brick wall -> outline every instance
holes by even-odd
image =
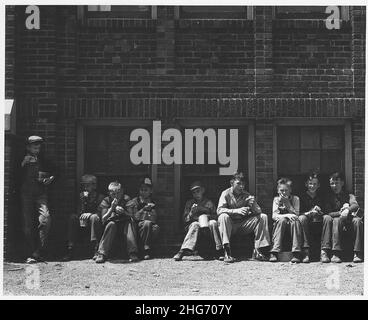
[[[273,127],[275,119],[310,119],[311,123],[317,118],[350,120],[352,124],[353,154],[353,188],[361,203],[364,195],[364,86],[365,8],[351,7],[349,21],[343,22],[341,30],[327,30],[321,21],[272,20],[272,7],[255,7],[253,20],[175,19],[173,7],[158,6],[157,20],[111,18],[78,20],[76,6],[41,6],[41,30],[26,30],[24,26],[24,6],[17,8],[16,16],[7,9],[7,91],[9,96],[14,92],[18,108],[18,135],[38,134],[46,136],[46,154],[59,165],[60,177],[52,189],[50,198],[54,215],[52,242],[58,246],[65,240],[66,218],[75,208],[77,184],[77,146],[76,141],[78,121],[82,119],[162,119],[167,127],[175,126],[174,118],[244,119],[255,123],[256,193],[265,212],[270,212],[274,186],[273,167]],[[177,228],[179,216],[175,209],[175,190],[174,167],[158,166],[156,195],[161,208],[163,235],[162,244],[169,245],[180,238]]]

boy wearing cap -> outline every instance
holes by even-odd
[[[230,241],[231,235],[239,229],[246,233],[254,233],[255,237],[254,250],[254,256],[257,260],[266,261],[265,251],[270,245],[270,237],[268,227],[268,219],[267,215],[262,213],[261,209],[255,200],[254,196],[251,196],[249,192],[245,191],[245,181],[243,173],[235,173],[230,181],[231,187],[223,191],[220,197],[217,209],[219,228],[225,253],[225,262],[230,263],[235,261],[231,254]]]
[[[111,252],[112,247],[117,233],[119,231],[123,232],[125,237],[127,238],[127,245],[128,253],[130,257],[130,261],[137,261],[134,230],[133,231],[132,220],[126,209],[126,205],[130,198],[129,196],[125,194],[120,183],[115,181],[109,184],[108,189],[109,196],[104,198],[99,206],[99,209],[102,223],[105,228],[99,244],[98,251],[95,259],[96,263],[104,263]]]
[[[215,256],[220,259],[222,255],[222,245],[217,223],[216,218],[216,208],[213,202],[204,196],[205,189],[200,181],[194,181],[190,187],[190,191],[192,192],[193,198],[187,201],[185,205],[183,217],[185,227],[186,235],[180,250],[174,257],[174,261],[181,261],[184,256],[192,254],[198,244],[198,238],[201,226],[199,222],[199,216],[204,214],[208,216],[209,224],[208,224],[212,240],[214,241],[216,248],[216,252]]]
[[[97,179],[94,175],[84,174],[81,179],[81,183],[83,190],[80,194],[78,209],[79,214],[73,214],[70,216],[68,228],[68,252],[63,260],[68,261],[73,258],[74,246],[79,234],[82,230],[82,228],[86,228],[90,229],[90,237],[91,245],[94,251],[94,257],[96,257],[99,243],[102,232],[102,225],[100,213],[98,208],[104,197],[104,196],[96,192],[97,183]]]
[[[48,207],[47,186],[51,184],[55,178],[55,168],[50,165],[41,154],[43,139],[38,136],[31,136],[27,138],[26,153],[20,162],[22,179],[20,191],[21,199],[21,209],[23,221],[23,229],[25,240],[27,258],[26,263],[35,263],[44,259],[45,250],[51,223],[51,219]]]
[[[346,227],[352,227],[354,246],[354,255],[353,262],[356,263],[363,262],[363,249],[364,235],[363,216],[356,199],[354,195],[346,191],[344,187],[345,183],[343,175],[338,172],[336,172],[330,175],[329,184],[330,182],[330,192],[328,195],[326,203],[326,211],[333,219],[329,222],[332,226],[332,250],[333,254],[330,262],[341,263],[342,240],[343,232]]]
[[[151,251],[152,247],[152,244],[157,237],[159,232],[159,227],[157,224],[157,214],[155,208],[155,204],[152,200],[151,195],[152,197],[153,188],[152,183],[150,178],[144,178],[140,185],[139,192],[139,196],[133,199],[127,203],[127,209],[129,213],[133,218],[135,222],[135,231],[137,243],[141,244],[144,252],[143,255],[144,260],[151,259],[152,255]]]

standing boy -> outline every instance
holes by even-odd
[[[139,192],[139,196],[133,199],[127,203],[127,209],[129,213],[133,218],[135,222],[136,239],[139,247],[140,244],[143,248],[143,256],[144,260],[151,259],[152,255],[152,244],[157,237],[159,232],[159,227],[157,224],[157,215],[155,207],[155,204],[152,199],[153,186],[150,178],[146,177],[142,181],[140,185]]]
[[[251,196],[249,192],[245,191],[245,181],[243,173],[235,173],[230,181],[231,187],[223,191],[220,197],[217,210],[218,217],[219,229],[225,253],[225,262],[230,263],[235,261],[231,254],[230,241],[231,235],[240,229],[245,233],[254,233],[255,237],[255,253],[254,255],[257,260],[266,260],[264,249],[270,246],[270,239],[268,227],[268,219],[267,215],[262,213],[261,209],[257,203],[254,196]]]
[[[88,228],[90,232],[90,237],[91,245],[94,251],[94,258],[96,258],[98,247],[102,232],[102,225],[100,213],[98,208],[104,197],[100,194],[96,192],[97,184],[97,179],[94,175],[84,174],[81,179],[82,191],[80,194],[78,208],[78,214],[73,214],[70,216],[68,228],[68,251],[63,260],[68,261],[72,259],[73,257],[75,243],[82,229]]]
[[[26,252],[27,256],[26,263],[35,263],[44,260],[44,255],[51,223],[51,219],[48,207],[47,186],[51,184],[55,177],[55,170],[44,159],[40,153],[43,141],[43,138],[36,136],[31,136],[27,138],[26,153],[21,163],[22,178],[21,183],[21,209],[23,221],[23,230],[25,238]]]
[[[354,195],[347,192],[344,188],[345,183],[343,175],[338,172],[336,172],[330,175],[329,184],[330,182],[330,192],[328,195],[326,205],[326,211],[332,218],[332,247],[333,255],[330,261],[337,263],[341,263],[342,240],[343,232],[346,227],[352,227],[352,232],[354,244],[354,255],[353,262],[358,263],[363,261],[363,236],[364,236],[362,212],[359,208],[357,201]]]
[[[298,218],[300,205],[298,197],[291,194],[292,183],[290,179],[286,178],[282,178],[278,180],[277,185],[278,196],[275,197],[273,201],[273,209],[272,217],[274,221],[274,226],[272,239],[273,241],[273,245],[271,251],[270,262],[278,262],[278,254],[281,250],[284,235],[287,230],[290,234],[292,239],[292,252],[293,256],[291,260],[292,263],[299,263],[300,261],[299,254],[301,253],[302,245],[302,227]]]
[[[180,250],[174,257],[174,260],[179,261],[186,255],[191,255],[195,249],[198,243],[198,237],[200,230],[200,224],[198,221],[200,215],[204,214],[208,216],[209,224],[209,228],[212,240],[215,244],[216,248],[216,257],[220,258],[222,254],[222,244],[218,228],[218,224],[216,220],[216,208],[212,201],[204,196],[205,188],[199,180],[191,184],[190,188],[193,198],[187,201],[185,205],[183,219],[184,219],[186,235]]]
[[[129,196],[125,194],[120,183],[118,182],[111,182],[108,187],[109,196],[103,199],[99,207],[102,223],[105,227],[99,246],[97,255],[95,259],[96,263],[104,263],[111,252],[116,235],[117,232],[123,232],[126,239],[128,252],[131,262],[137,261],[134,232],[131,218],[126,210],[126,203],[130,200]]]

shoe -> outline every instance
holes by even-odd
[[[223,249],[219,249],[218,251],[217,249],[214,257],[216,260],[223,261],[225,257],[224,258],[224,254]]]
[[[135,262],[139,261],[139,259],[137,255],[135,254],[130,254],[129,257],[129,262]]]
[[[293,253],[293,256],[291,260],[291,263],[299,263],[301,262],[298,256],[300,254],[296,253]]]
[[[309,253],[309,249],[304,249],[303,254],[303,258],[302,262],[305,263],[309,263],[310,261]]]
[[[231,256],[227,255],[224,257],[224,262],[227,263],[233,263],[235,262],[235,258]]]
[[[336,254],[334,254],[331,259],[331,262],[336,263],[341,263],[342,261],[340,257]]]
[[[184,255],[183,251],[180,250],[173,258],[175,261],[181,261]]]
[[[269,262],[277,262],[278,260],[277,254],[275,253],[271,253],[270,255]]]
[[[145,250],[145,254],[144,255],[143,260],[150,260],[151,258],[151,254],[150,250]]]
[[[96,263],[104,263],[106,261],[106,257],[102,254],[98,254],[95,260]]]
[[[355,252],[354,255],[353,262],[355,263],[359,263],[363,262],[363,257],[361,253],[359,252]]]
[[[322,263],[330,263],[331,260],[330,259],[328,255],[327,251],[322,249],[321,252],[320,259]]]
[[[98,256],[98,252],[96,252],[92,258],[92,260],[96,261],[94,260],[96,260]]]
[[[28,257],[25,262],[27,264],[34,264],[38,262],[35,258],[32,257]]]
[[[269,259],[262,253],[257,249],[254,249],[253,254],[253,259],[260,261],[268,261]]]

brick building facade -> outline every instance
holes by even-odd
[[[60,177],[50,191],[50,201],[53,218],[51,245],[60,249],[65,240],[68,215],[75,210],[80,174],[95,173],[100,179],[99,189],[103,190],[110,179],[120,179],[130,195],[135,195],[138,175],[149,174],[153,177],[162,230],[161,246],[170,246],[181,241],[181,210],[188,184],[199,177],[208,184],[208,193],[216,202],[220,190],[228,185],[228,177],[218,176],[218,170],[182,165],[132,166],[129,162],[129,133],[134,127],[152,128],[152,120],[161,120],[163,128],[239,128],[239,167],[247,174],[249,188],[256,196],[265,213],[270,214],[277,176],[288,174],[296,181],[296,191],[301,189],[302,174],[318,167],[325,177],[333,169],[345,171],[348,188],[356,194],[359,202],[363,205],[364,187],[365,11],[365,7],[340,7],[340,29],[326,28],[324,8],[306,7],[301,11],[261,6],[222,10],[209,9],[204,11],[191,8],[167,6],[130,8],[111,6],[110,11],[97,11],[87,6],[40,6],[40,30],[25,28],[25,6],[6,6],[6,97],[15,101],[17,126],[15,135],[6,133],[5,160],[5,255],[10,258],[17,252],[18,212],[17,192],[14,188],[14,159],[22,150],[21,138],[35,133],[46,138],[46,153],[60,168]]]

